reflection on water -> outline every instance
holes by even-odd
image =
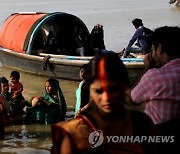
[[[11,125],[6,127],[5,130],[6,134],[5,136],[5,140],[1,141],[0,142],[0,147],[3,147],[0,149],[0,153],[12,153],[25,154],[32,153],[41,154],[41,153],[45,154],[49,154],[52,146],[51,137],[50,125],[42,125],[38,124],[26,125],[22,124],[24,125],[19,124],[21,125]]]
[[[4,140],[0,140],[0,153],[7,154],[11,153],[16,154],[50,154],[50,152],[52,145],[51,130],[51,126],[49,123],[48,125],[44,124],[26,124],[23,122],[24,116],[20,116],[22,117],[14,118],[15,119],[12,118],[10,119],[11,123],[7,126],[5,128],[5,138]],[[74,112],[70,111],[68,111],[66,115],[66,121],[74,116]]]

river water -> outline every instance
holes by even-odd
[[[171,25],[180,26],[179,18],[180,16],[180,9],[174,5],[170,5],[167,0],[137,0],[139,1],[131,0],[0,0],[0,26],[4,21],[11,13],[20,12],[64,12],[70,13],[75,15],[82,19],[87,26],[90,31],[95,24],[99,23],[104,26],[105,36],[105,42],[107,50],[119,51],[126,46],[128,41],[131,37],[134,32],[134,28],[131,23],[132,19],[137,17],[143,20],[144,25],[152,29],[162,26],[167,25]],[[26,125],[22,123],[17,123],[17,122],[5,127],[5,140],[0,140],[0,153],[4,154],[8,153],[29,154],[27,153],[36,154],[40,153],[45,154],[50,154],[50,149],[52,145],[51,140],[51,134],[50,125],[42,125],[36,124],[30,125]],[[44,84],[47,79],[46,77],[42,77],[21,72],[21,79],[20,79],[24,86],[24,91],[23,93],[26,99],[29,99],[33,96],[38,95],[42,95],[44,91]],[[75,91],[78,85],[78,82],[62,80],[59,79],[62,90],[66,98],[68,104],[68,108],[71,109],[75,106]],[[9,80],[9,75],[12,69],[6,67],[0,66],[0,76],[6,76]]]

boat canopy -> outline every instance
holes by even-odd
[[[34,12],[25,12],[21,13],[15,13],[10,15],[5,21],[0,30],[0,47],[12,50],[16,52],[26,53],[34,55],[41,53],[75,55],[75,49],[78,48],[77,38],[79,34],[83,31],[84,35],[85,35],[86,43],[89,49],[91,47],[90,36],[89,32],[86,26],[81,19],[73,15],[67,13],[61,12],[48,13]]]

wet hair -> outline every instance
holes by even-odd
[[[53,91],[56,92],[57,92],[57,90],[59,83],[56,79],[52,78],[48,78],[50,79],[46,80],[47,83],[48,81],[51,86]]]
[[[155,49],[157,49],[159,45],[160,44],[161,44],[161,48],[162,52],[164,52],[168,54],[169,56],[173,56],[180,57],[180,50],[179,39],[178,39],[180,35],[180,27],[174,26],[165,26],[157,28],[156,28],[153,33],[152,38],[152,45],[154,45]]]
[[[10,75],[12,77],[16,78],[18,81],[20,78],[20,73],[17,71],[12,71]]]
[[[1,83],[4,84],[8,84],[8,81],[6,77],[1,77],[0,80],[0,85]],[[1,85],[0,87],[0,93],[1,91]]]
[[[0,79],[0,83],[7,84],[8,84],[8,81],[6,77],[1,77]]]
[[[132,24],[136,27],[144,26],[143,25],[142,20],[138,18],[136,18],[132,20]]]
[[[118,56],[114,52],[106,54],[96,56],[92,59],[91,60],[88,64],[87,75],[85,79],[85,80],[89,86],[95,79],[99,79],[100,77],[100,73],[101,73],[108,76],[106,77],[110,80],[124,83],[125,85],[129,86],[129,80],[126,68],[125,67],[125,66]],[[104,62],[103,67],[98,67],[100,66],[102,61]]]

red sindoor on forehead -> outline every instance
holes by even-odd
[[[98,66],[99,70],[99,78],[101,82],[103,90],[106,91],[107,90],[106,87],[106,82],[108,77],[107,73],[105,69],[105,60],[103,59],[101,59],[99,63],[99,68]]]

